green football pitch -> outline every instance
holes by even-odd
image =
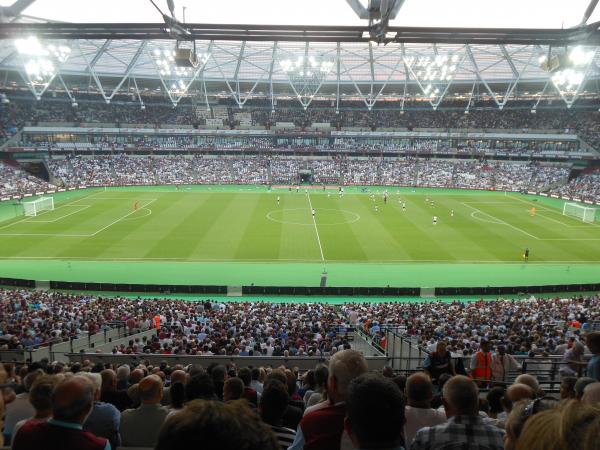
[[[322,271],[329,274],[328,285],[416,287],[591,283],[600,281],[600,223],[586,223],[562,214],[562,200],[508,193],[398,188],[388,188],[388,202],[383,202],[383,188],[350,188],[342,198],[336,190],[309,189],[294,190],[247,186],[217,187],[190,186],[179,189],[166,186],[80,190],[55,195],[55,209],[33,217],[24,217],[19,206],[5,201],[0,207],[0,276],[55,280],[122,283],[260,285],[318,285]],[[524,248],[530,248],[529,262],[523,261]]]

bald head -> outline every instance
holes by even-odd
[[[521,374],[515,379],[514,384],[524,384],[528,386],[533,390],[536,395],[539,390],[539,383],[536,377],[532,375],[528,374]]]
[[[506,392],[506,398],[512,402],[513,404],[521,400],[534,399],[535,397],[535,393],[533,389],[529,386],[525,384],[521,383],[516,383],[510,386],[509,386]]]
[[[162,398],[163,388],[162,380],[159,376],[155,375],[151,375],[144,378],[139,382],[138,386],[140,399],[143,404],[155,404],[159,403]]]
[[[362,353],[351,349],[336,352],[330,359],[328,387],[332,392],[328,391],[333,402],[337,402],[345,400],[347,389],[351,381],[364,373],[368,371],[367,363]]]
[[[429,377],[424,373],[416,373],[407,378],[406,384],[406,394],[409,405],[415,407],[430,408],[430,402],[433,396],[433,387]]]
[[[130,377],[131,384],[135,384],[140,382],[144,377],[144,373],[142,369],[136,369],[131,372]]]
[[[52,410],[54,419],[63,421],[83,424],[93,405],[95,388],[91,381],[84,377],[77,376],[66,379],[58,384],[55,389],[52,396]]]
[[[186,380],[186,372],[182,370],[174,370],[171,374],[171,384],[178,382],[185,384]]]
[[[584,389],[584,392],[582,398],[582,403],[587,404],[593,406],[600,406],[600,382],[596,382],[587,385]]]
[[[447,416],[450,417],[460,415],[477,416],[479,408],[479,392],[477,386],[473,380],[465,376],[457,375],[446,382],[443,388],[443,398]]]

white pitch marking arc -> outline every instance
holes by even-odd
[[[123,220],[123,221],[138,220],[138,219],[150,216],[152,214],[152,210],[144,207],[145,208],[140,208],[136,211],[146,211],[147,213],[143,215],[135,215],[131,217],[124,219]]]
[[[484,212],[466,203],[462,202],[460,203],[471,209],[489,217],[497,221],[499,221],[495,223],[508,226],[513,229],[520,232],[525,234],[537,240],[540,240],[540,238],[536,236],[531,234],[524,230],[511,224],[496,217],[490,214]],[[479,220],[481,219],[476,219]]]
[[[341,212],[352,215],[354,217],[350,220],[341,222],[327,223],[323,223],[319,222],[319,226],[325,226],[338,225],[351,224],[356,222],[361,219],[360,215],[352,211],[329,208],[319,208],[318,211],[332,211]],[[279,223],[290,225],[313,226],[313,223],[304,223],[289,221],[280,220],[273,217],[272,218],[272,214],[277,212],[292,211],[305,211],[305,208],[288,208],[290,209],[274,210],[270,211],[266,216],[268,220]]]
[[[472,218],[473,218],[480,221],[495,224],[503,224],[502,222],[494,220],[489,220],[478,216],[480,213],[480,211],[474,211],[470,214]]]

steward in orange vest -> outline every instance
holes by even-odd
[[[492,377],[492,371],[491,367],[492,359],[489,342],[485,341],[482,341],[480,350],[471,358],[471,371],[470,375],[480,386],[484,386],[488,384]]]

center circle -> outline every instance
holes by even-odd
[[[291,209],[279,209],[268,212],[266,218],[274,222],[285,224],[312,226],[313,222],[309,208],[293,208]],[[351,224],[360,220],[360,215],[351,211],[328,208],[315,208],[316,213],[315,218],[318,226],[325,225],[334,225]]]

